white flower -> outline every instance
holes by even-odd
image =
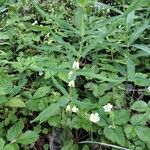
[[[72,68],[75,69],[79,69],[79,62],[76,62],[76,60],[73,64]]]
[[[90,120],[92,122],[97,123],[100,119],[99,114],[97,113],[93,113],[91,114],[90,115],[89,121]]]
[[[44,75],[43,74],[42,70],[41,72],[40,70],[38,74],[40,75],[38,76],[40,76]]]
[[[36,25],[38,23],[36,19],[32,24],[32,25]]]
[[[150,92],[150,86],[147,88],[148,92]]]
[[[72,81],[69,81],[68,86],[71,87],[75,87],[75,83],[74,80],[70,80]]]
[[[113,104],[112,106],[109,102],[107,105],[103,106],[105,112],[110,112],[113,107]]]
[[[73,71],[70,71],[68,74],[68,79],[72,79],[71,78],[73,74]]]
[[[73,106],[72,111],[72,112],[76,113],[80,110],[75,106]]]
[[[71,111],[71,106],[69,105],[67,105],[66,110],[66,112]]]

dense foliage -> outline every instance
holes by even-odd
[[[100,1],[92,0],[0,0],[0,150],[44,149],[57,150],[57,149],[68,150],[87,150],[91,149],[95,150],[99,149],[146,150],[150,150],[150,103],[149,99],[150,91],[150,42],[149,32],[150,2],[147,0],[104,0]]]

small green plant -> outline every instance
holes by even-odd
[[[150,104],[149,100],[150,90],[150,73],[148,72],[150,67],[149,59],[150,55],[149,38],[149,9],[150,3],[146,0],[133,0],[129,1],[121,0],[111,1],[81,0],[34,1],[24,0],[20,1],[10,0],[7,1],[3,0],[0,3],[0,102],[0,150],[41,149],[55,149],[55,140],[58,141],[59,149],[64,150],[77,150],[104,149],[108,148],[124,150],[150,150],[150,123]],[[56,133],[57,129],[59,133]]]

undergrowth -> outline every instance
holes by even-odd
[[[150,103],[149,99],[150,91],[150,43],[149,32],[150,2],[147,0],[101,0],[44,0],[1,0],[0,3],[0,150],[26,150],[30,149],[45,150],[87,150],[110,149],[114,150],[118,149],[123,150],[150,150]]]

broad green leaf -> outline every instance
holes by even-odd
[[[60,108],[62,108],[67,105],[69,101],[68,97],[64,97],[66,96],[62,97],[61,97],[57,103],[54,103],[52,104],[38,115],[32,122],[39,121],[41,122],[39,123],[41,123],[47,120],[51,117],[59,113],[60,112]]]
[[[124,14],[125,15],[126,15],[133,11],[146,4],[147,0],[133,0],[133,3],[128,7],[130,8],[127,8]]]
[[[129,81],[134,81],[135,73],[135,66],[134,62],[130,59],[128,59],[127,62],[127,72]]]
[[[135,101],[131,107],[131,109],[139,112],[145,112],[148,108],[148,106],[146,102],[142,101],[136,101],[136,103]]]
[[[52,80],[55,85],[62,93],[63,94],[66,96],[68,95],[68,93],[64,87],[60,84],[58,82],[53,76],[52,79]]]
[[[117,111],[118,110],[114,111],[114,124],[117,125],[123,125],[128,124],[126,123],[130,120],[129,119],[130,116],[128,111],[124,109],[119,110]]]
[[[88,146],[86,145],[81,149],[84,150],[90,150]]]
[[[127,124],[124,128],[125,133],[128,139],[132,139],[136,137],[135,127],[129,124]]]
[[[12,82],[10,78],[11,77],[9,77],[5,74],[1,72],[0,73],[0,95],[4,95],[9,94],[12,90],[12,85],[13,87]]]
[[[34,6],[38,13],[43,17],[47,19],[50,19],[50,15],[44,11],[36,4],[34,4]]]
[[[0,150],[3,150],[4,144],[5,146],[5,141],[1,138],[0,139]]]
[[[149,119],[148,118],[149,116],[145,113],[143,114],[136,114],[131,117],[130,121],[132,125],[146,125],[146,123]]]
[[[6,102],[7,100],[8,99],[4,96],[0,96],[0,104],[2,104]]]
[[[0,40],[2,40],[9,39],[9,35],[7,33],[1,32],[0,33]]]
[[[77,53],[75,48],[68,42],[66,42],[62,39],[63,38],[55,34],[53,34],[54,39],[59,43],[63,45],[66,49],[72,51],[75,55]]]
[[[42,9],[36,4],[34,4],[34,6],[37,11],[42,17],[47,19],[48,20],[52,20],[56,22],[61,26],[62,26],[67,29],[76,30],[65,20],[63,20],[59,18],[55,17],[54,16],[49,14]]]
[[[10,144],[7,144],[4,148],[3,150],[16,150],[14,145]]]
[[[140,140],[144,141],[145,142],[150,142],[150,128],[141,126],[137,126],[136,128],[135,126],[136,133]]]
[[[83,8],[81,7],[80,6],[75,14],[75,24],[78,29],[79,29],[81,37],[82,35],[83,37],[85,33],[85,29],[84,18],[85,14]]]
[[[118,127],[114,128],[105,127],[104,129],[104,133],[105,137],[113,142],[123,146],[125,145],[125,136],[123,132],[122,128]]]
[[[148,22],[149,21],[145,21],[144,24],[143,24],[139,27],[135,29],[135,30],[131,35],[129,39],[129,44],[128,42],[129,46],[135,41],[135,40],[139,38],[143,31],[149,27]]]
[[[65,141],[63,147],[62,146],[61,150],[79,150],[78,145],[77,144],[73,144],[73,142],[69,140],[67,141]]]
[[[134,83],[136,84],[134,85],[143,86],[149,86],[150,84],[150,80],[147,78],[139,77],[135,77]]]
[[[13,125],[8,131],[6,137],[7,135],[7,140],[12,142],[13,141],[17,139],[18,137],[18,135],[19,137],[22,132],[23,127],[24,129],[24,125],[23,121],[19,121]]]
[[[80,75],[87,77],[91,77],[92,79],[96,78],[94,79],[99,79],[99,80],[111,82],[120,83],[124,81],[126,79],[121,78],[115,79],[108,78],[105,76],[98,74],[95,73],[91,71],[84,69],[86,70],[77,71],[77,74]]]
[[[20,99],[22,98],[16,97],[13,98],[8,101],[7,101],[5,105],[11,107],[17,107],[20,108],[18,107],[23,108],[21,107],[26,107],[25,103]]]
[[[96,5],[100,8],[105,9],[109,9],[114,11],[115,12],[120,13],[118,14],[122,14],[124,13],[120,10],[112,6],[104,4],[105,3],[97,2]]]
[[[45,94],[48,94],[50,90],[50,87],[46,86],[42,87],[41,87],[37,89],[33,96],[33,98],[37,99],[43,97],[47,95]]]
[[[84,50],[83,49],[82,55],[83,59],[87,54],[88,52],[95,48],[98,43],[100,40],[100,38],[98,36],[96,39],[92,40],[91,41],[89,45],[88,44]]]
[[[146,45],[135,44],[133,45],[132,46],[141,50],[145,52],[146,52],[147,55],[150,54],[150,48]]]
[[[27,131],[21,135],[17,140],[17,143],[20,143],[26,145],[34,143],[39,137],[37,133],[33,131]]]
[[[130,28],[134,21],[135,17],[135,11],[134,10],[132,11],[128,14],[126,20],[128,30],[129,28],[130,30]]]

